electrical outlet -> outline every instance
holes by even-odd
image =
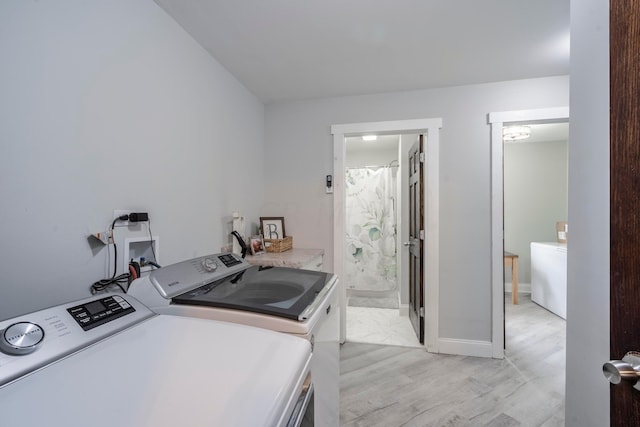
[[[128,215],[133,211],[131,210],[114,210],[113,220],[123,215]],[[124,226],[128,226],[130,221],[126,220],[120,220],[115,222],[114,227]]]

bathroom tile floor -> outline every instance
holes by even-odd
[[[347,334],[346,338],[347,342],[376,344],[420,348],[418,347],[422,347],[416,336],[408,316],[401,316],[398,309],[359,307],[347,306]]]

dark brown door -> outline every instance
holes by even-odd
[[[610,237],[610,323],[610,359],[620,359],[629,351],[640,351],[640,53],[640,3],[635,0],[610,0],[610,191],[610,218],[611,222]],[[640,426],[640,392],[627,385],[611,386],[611,426]]]
[[[423,239],[421,238],[424,234],[423,219],[424,214],[423,188],[423,135],[420,135],[419,140],[414,144],[409,153],[409,203],[410,207],[409,230],[409,279],[409,302],[410,306],[409,315],[412,324],[420,343],[424,343],[424,285],[423,262]]]

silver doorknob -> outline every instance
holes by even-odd
[[[635,387],[635,389],[640,390],[640,385],[638,381],[640,378],[640,353],[636,352],[628,352],[623,358],[622,360],[611,360],[603,365],[603,374],[612,384],[616,385],[624,382]]]
[[[407,247],[414,245],[414,242],[403,242],[403,245]]]

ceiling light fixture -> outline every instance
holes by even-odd
[[[364,135],[363,137],[362,135],[362,140],[365,141],[373,141],[377,140],[377,135]]]
[[[503,141],[508,142],[523,140],[529,138],[531,134],[531,128],[528,126],[510,126],[508,127],[503,127]]]

